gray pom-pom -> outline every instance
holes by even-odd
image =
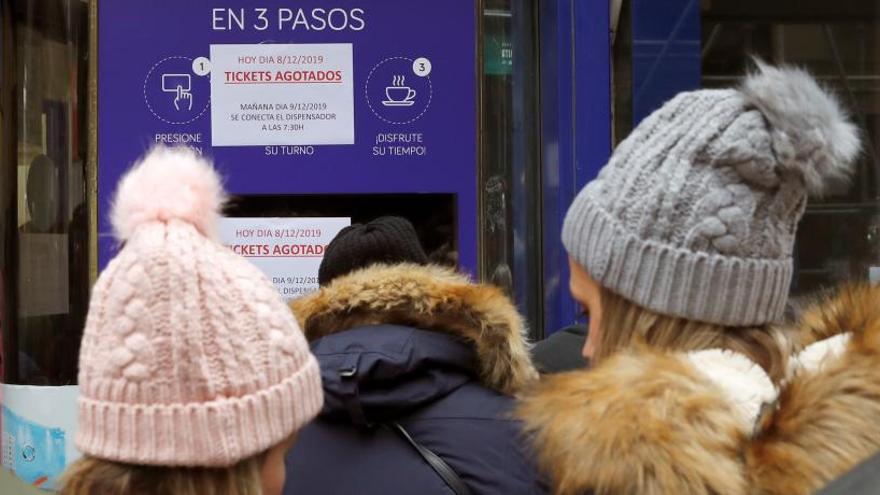
[[[790,67],[772,67],[758,61],[758,71],[748,76],[740,88],[748,103],[760,110],[769,123],[775,153],[783,172],[794,172],[801,176],[809,192],[813,194],[822,194],[831,182],[849,179],[853,163],[860,150],[859,131],[849,118],[834,95],[826,91],[804,70]]]

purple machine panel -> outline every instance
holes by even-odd
[[[104,266],[116,249],[107,217],[109,205],[121,174],[154,143],[187,144],[212,157],[234,195],[414,193],[452,193],[456,196],[459,259],[463,268],[475,273],[477,261],[477,155],[476,0],[284,1],[125,0],[99,2],[98,178],[100,267]]]

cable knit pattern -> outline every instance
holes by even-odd
[[[81,395],[77,447],[86,454],[114,461],[146,465],[222,467],[231,465],[281,442],[315,416],[323,404],[319,369],[297,324],[269,280],[252,265],[205,235],[213,229],[213,224],[195,221],[189,211],[151,206],[155,214],[145,214],[129,201],[127,206],[136,217],[126,217],[126,244],[102,273],[95,286],[81,348],[79,380]],[[219,184],[211,166],[188,151],[162,149],[150,155],[126,177],[129,191],[140,183],[156,188],[162,184],[156,177],[139,182],[143,175],[155,172],[155,160],[170,157],[184,167],[201,168],[202,175]],[[174,170],[163,169],[167,194],[177,194]],[[192,203],[213,216],[217,211],[205,210],[203,201]],[[150,199],[159,204],[166,199],[156,194]]]
[[[783,312],[792,273],[792,252],[797,224],[805,209],[808,191],[820,192],[822,182],[848,175],[858,148],[858,135],[835,100],[802,71],[761,67],[762,72],[748,78],[742,89],[701,90],[679,94],[646,119],[623,141],[596,179],[579,192],[566,217],[562,237],[567,250],[600,284],[646,308],[663,314],[730,326],[760,325],[776,320]],[[780,157],[781,148],[797,148]]]

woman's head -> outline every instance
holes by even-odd
[[[859,148],[858,133],[834,99],[803,71],[762,67],[738,89],[695,91],[678,95],[645,120],[622,142],[597,178],[580,192],[566,215],[562,239],[572,259],[572,290],[584,294],[600,293],[601,305],[591,296],[590,313],[601,311],[602,328],[588,343],[601,355],[612,339],[609,307],[614,307],[612,293],[646,313],[630,320],[645,321],[649,316],[723,328],[759,327],[781,318],[787,299],[793,267],[792,258],[795,232],[809,193],[821,193],[828,184],[848,175]],[[662,323],[653,323],[650,335],[661,333]]]
[[[763,367],[773,379],[781,379],[784,374],[787,355],[787,344],[781,330],[765,327],[732,327],[663,315],[644,308],[612,292],[596,283],[583,268],[571,259],[570,287],[572,295],[589,318],[589,333],[582,352],[584,357],[596,363],[623,349],[644,345],[660,349],[686,351],[715,348],[729,349],[744,354]]]
[[[86,456],[123,465],[151,466],[155,469],[204,468],[195,479],[211,479],[211,469],[236,466],[246,459],[273,452],[321,410],[322,396],[319,369],[296,322],[270,282],[259,270],[213,239],[223,194],[219,178],[211,165],[189,150],[157,148],[122,179],[112,211],[113,224],[124,246],[101,274],[94,288],[80,354],[80,410],[77,446]]]

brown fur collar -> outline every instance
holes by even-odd
[[[503,393],[514,395],[538,376],[529,355],[524,321],[508,297],[495,287],[471,283],[466,277],[447,268],[406,264],[393,265],[376,265],[336,279],[318,292],[292,302],[291,307],[310,342],[327,335],[361,326],[379,324],[397,324],[452,334],[472,344],[479,360],[480,376],[484,384]]]
[[[598,494],[811,494],[880,449],[880,289],[863,286],[847,287],[804,312],[798,325],[804,343],[850,331],[851,339],[842,356],[827,360],[819,370],[794,374],[783,388],[776,404],[751,432],[742,430],[721,391],[679,355],[643,349],[618,354],[590,371],[579,371],[547,377],[526,396],[518,410],[539,449],[539,460],[559,494],[579,494],[592,489]]]

